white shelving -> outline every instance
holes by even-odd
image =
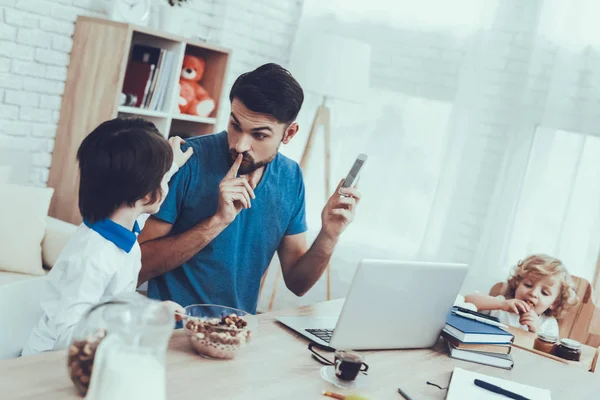
[[[204,132],[214,132],[214,126],[216,123],[216,118],[209,118],[177,113],[170,113],[159,111],[155,111],[137,107],[121,106],[118,109],[119,115],[130,117],[137,116],[144,118],[153,122],[159,130],[167,138],[174,130],[176,134],[182,134],[182,132],[194,132],[199,126],[210,127]]]
[[[220,114],[219,106],[226,95],[223,91],[230,57],[230,49],[149,28],[94,17],[78,16],[76,21],[69,64],[78,68],[69,68],[61,108],[48,182],[55,191],[48,215],[79,225],[82,220],[78,207],[78,170],[76,162],[77,150],[87,134],[103,122],[118,116],[127,117],[138,116],[154,123],[161,133],[166,137],[177,135],[188,137],[213,133]],[[119,102],[134,48],[139,45],[165,50],[167,55],[160,67],[164,74],[158,74],[154,90],[158,95],[153,104],[151,96],[149,104],[153,109],[121,106]],[[217,108],[206,118],[179,114],[179,81],[185,53],[200,57],[206,62],[201,84],[215,102]],[[141,79],[142,75],[136,74],[132,75]]]
[[[178,113],[171,116],[175,120],[194,122],[208,124],[213,124],[213,126],[216,122],[216,118],[212,118],[202,117]]]
[[[120,106],[118,109],[118,112],[121,113],[144,116],[159,118],[165,118],[169,117],[169,114],[165,112],[149,110],[144,108],[124,106]]]

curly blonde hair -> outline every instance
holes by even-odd
[[[563,263],[559,259],[543,254],[535,254],[529,256],[517,264],[508,279],[504,296],[508,299],[514,298],[516,290],[522,280],[530,273],[538,274],[544,276],[559,277],[561,284],[560,292],[554,304],[555,308],[546,310],[543,314],[560,319],[565,315],[569,308],[577,304],[579,300],[576,295],[574,282]]]

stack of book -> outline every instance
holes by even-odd
[[[497,321],[490,317],[478,313],[470,312],[470,317],[463,316],[455,314],[457,310],[453,308],[447,319],[446,324],[442,332],[442,336],[445,340],[449,353],[450,357],[467,361],[508,369],[512,369],[514,364],[510,354],[511,350],[511,344],[514,339],[513,335],[497,326]],[[480,322],[483,318],[493,322],[488,323],[484,322]],[[475,316],[478,320],[474,320],[472,316]]]
[[[142,108],[155,111],[167,109],[165,102],[167,95],[169,77],[174,74],[175,54],[163,48],[157,48],[150,46],[138,44],[132,46],[131,56],[126,70],[122,92],[126,95],[133,97],[135,101],[131,106]]]

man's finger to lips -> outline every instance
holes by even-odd
[[[235,161],[230,169],[227,174],[226,177],[230,179],[236,178],[243,158],[243,154],[239,153]]]

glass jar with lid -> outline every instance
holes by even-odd
[[[555,355],[561,358],[571,361],[580,361],[581,353],[581,343],[571,339],[561,339],[558,345],[555,350]]]
[[[541,351],[545,353],[552,354],[554,351],[558,343],[558,337],[554,335],[549,334],[540,332],[535,340],[533,345],[534,349]]]
[[[117,400],[135,398],[143,398],[147,400],[166,400],[165,360],[168,342],[174,327],[174,316],[170,307],[164,303],[148,299],[136,293],[111,300],[91,307],[77,324],[69,347],[67,360],[69,374],[80,395],[90,400],[105,399]]]

